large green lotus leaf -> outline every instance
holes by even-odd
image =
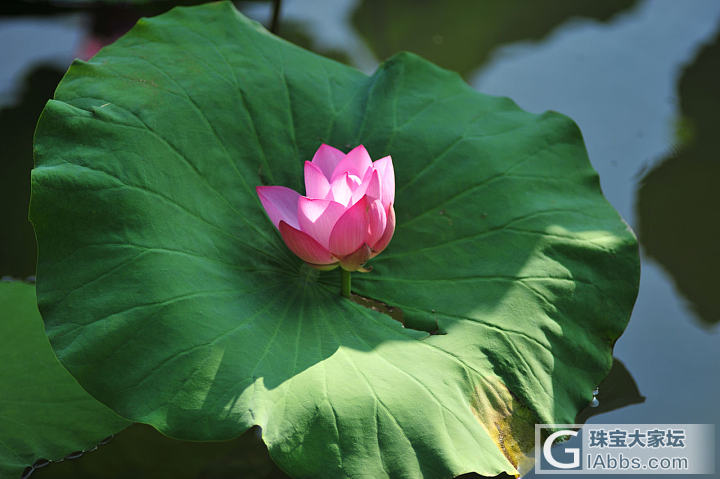
[[[19,477],[24,469],[39,459],[56,460],[76,451],[90,449],[103,439],[126,427],[129,423],[92,398],[59,363],[44,333],[42,320],[37,308],[34,285],[3,281],[0,285],[0,402],[0,477]]]
[[[511,100],[477,94],[458,77],[413,55],[401,54],[384,63],[372,77],[279,40],[235,11],[228,2],[182,9],[145,21],[88,63],[75,62],[42,114],[36,134],[31,215],[39,240],[38,293],[48,333],[62,362],[94,396],[129,418],[151,424],[172,437],[201,440],[233,438],[255,424],[261,427],[272,458],[294,477],[447,477],[473,471],[489,476],[516,472],[521,453],[530,449],[534,423],[568,423],[590,401],[592,390],[610,370],[612,345],[625,326],[637,291],[638,259],[635,237],[603,197],[576,124],[558,113],[535,115],[520,110]],[[391,153],[396,168],[398,228],[390,247],[373,261],[373,272],[354,276],[354,292],[403,310],[406,325],[339,296],[339,273],[313,271],[287,250],[259,203],[253,187],[264,183],[302,189],[302,167],[322,141],[345,149],[363,143],[375,159]]]

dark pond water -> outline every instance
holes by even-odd
[[[509,96],[529,111],[557,110],[570,116],[581,126],[594,168],[598,170],[605,195],[638,234],[643,252],[640,293],[630,324],[614,350],[621,364],[616,380],[601,390],[598,412],[626,403],[637,403],[590,417],[589,423],[719,423],[720,414],[720,346],[720,293],[716,276],[720,268],[720,255],[716,248],[720,230],[720,136],[716,116],[720,108],[720,2],[715,0],[593,1],[560,0],[527,2],[494,0],[484,1],[285,0],[279,32],[292,41],[371,73],[379,61],[400,50],[411,50],[460,73],[480,92]],[[133,13],[107,10],[21,14],[11,3],[0,8],[0,163],[0,273],[21,277],[33,275],[35,250],[32,230],[26,220],[32,133],[36,118],[71,59],[91,47],[90,35],[112,37],[132,23]],[[269,463],[253,432],[231,443],[208,445],[172,442],[142,426],[135,426],[90,455],[37,471],[36,477],[176,477],[180,478],[251,477],[284,477]],[[267,24],[272,11],[269,2],[238,3],[248,15]]]

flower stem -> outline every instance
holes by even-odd
[[[279,25],[281,5],[282,1],[280,0],[275,0],[270,28],[270,30],[272,33],[277,35],[279,31]]]
[[[341,268],[341,284],[342,288],[341,293],[344,297],[349,298],[351,297],[351,272],[345,270]]]

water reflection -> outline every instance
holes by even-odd
[[[25,76],[22,89],[16,104],[0,109],[0,131],[3,135],[2,146],[3,150],[2,169],[0,176],[0,200],[2,204],[0,211],[0,225],[10,233],[3,233],[0,245],[0,266],[2,273],[17,277],[26,277],[35,274],[36,250],[34,232],[27,218],[30,190],[30,171],[33,165],[32,154],[32,138],[37,119],[46,102],[51,96],[64,71],[52,65],[42,65],[36,67]]]
[[[376,68],[378,60],[367,47],[366,40],[357,33],[350,23],[353,14],[360,0],[283,0],[282,9],[282,22],[281,36],[285,35],[283,31],[286,22],[294,23],[301,27],[312,40],[311,50],[321,53],[325,51],[342,51],[348,63],[366,73],[371,74]],[[256,12],[251,9],[245,10],[253,19]]]
[[[111,442],[78,459],[50,465],[33,473],[31,479],[92,479],[101,477],[108,479],[142,478],[203,479],[285,479],[289,478],[271,460],[265,446],[260,439],[258,428],[252,429],[238,439],[226,442],[206,443],[179,441],[165,437],[150,426],[136,424],[116,435]]]
[[[636,0],[607,0],[599,2],[579,2],[575,0],[555,0],[551,2],[494,0],[481,2],[464,0],[431,1],[404,0],[388,2],[384,0],[364,0],[353,14],[352,22],[357,31],[362,35],[377,58],[382,61],[399,51],[408,50],[419,54],[439,65],[467,76],[485,63],[493,50],[498,46],[523,40],[537,40],[542,38],[556,27],[572,18],[581,17],[604,21],[633,5]]]
[[[510,96],[528,111],[539,112],[551,109],[569,115],[578,123],[583,132],[592,164],[599,173],[604,193],[624,218],[634,225],[634,196],[637,172],[666,155],[675,143],[674,126],[677,111],[676,96],[676,82],[684,65],[693,58],[703,43],[713,36],[720,13],[720,3],[711,0],[682,4],[671,1],[645,1],[632,11],[618,16],[608,24],[585,21],[562,25],[540,44],[518,44],[499,49],[490,62],[476,73],[471,83],[481,92]]]
[[[679,83],[679,98],[681,115],[677,124],[678,145],[674,151],[642,178],[637,199],[638,233],[647,256],[661,263],[673,278],[677,288],[690,302],[691,307],[706,325],[714,325],[720,322],[720,303],[717,298],[717,281],[715,275],[720,268],[720,256],[717,252],[717,239],[720,235],[720,216],[718,212],[720,197],[717,181],[720,176],[720,138],[718,134],[716,118],[720,105],[720,35],[714,42],[703,48],[693,63],[685,69]]]
[[[613,358],[613,364],[610,372],[597,389],[597,396],[598,404],[596,407],[590,406],[580,412],[576,418],[576,423],[579,424],[585,423],[590,417],[605,413],[631,405],[643,403],[646,398],[641,394],[637,385],[631,374],[623,363],[618,358]]]
[[[73,58],[76,47],[80,42],[84,31],[84,22],[81,15],[62,15],[51,17],[36,17],[0,18],[0,106],[15,104],[23,93],[26,76],[33,66],[40,64],[51,64],[65,70]],[[8,138],[5,133],[0,131],[0,138]]]

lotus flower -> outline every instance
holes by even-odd
[[[278,229],[287,247],[305,262],[318,269],[332,269],[340,265],[344,271],[367,271],[363,267],[366,261],[383,251],[391,240],[395,227],[395,215],[393,206],[395,189],[392,159],[388,156],[373,162],[362,144],[346,154],[333,147],[324,144],[319,147],[311,161],[306,161],[304,167],[306,196],[302,196],[293,190],[282,186],[260,186],[256,188],[257,194],[271,221]]]

